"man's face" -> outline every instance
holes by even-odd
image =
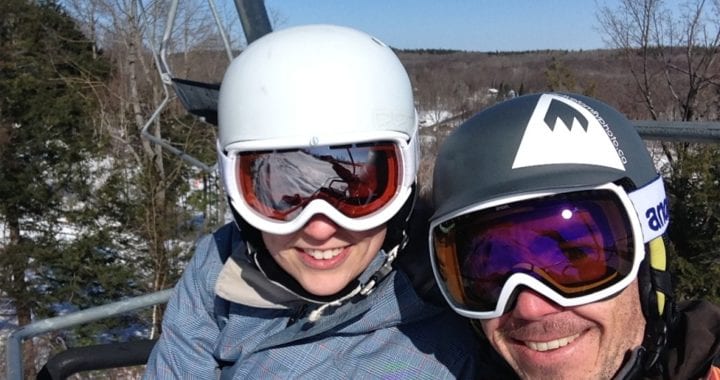
[[[383,225],[368,231],[356,232],[342,229],[325,216],[316,215],[301,229],[289,235],[276,235],[265,232],[261,233],[266,246],[277,264],[299,282],[306,291],[319,296],[331,295],[341,290],[352,280],[364,271],[380,249],[386,234],[386,227]]]
[[[522,290],[518,296],[516,306],[499,318],[480,321],[484,332],[493,346],[523,379],[610,379],[623,364],[626,353],[642,344],[645,322],[641,309],[637,279],[615,297],[586,305],[564,308],[528,289]]]

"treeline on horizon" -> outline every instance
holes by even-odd
[[[497,50],[493,51],[473,50],[455,49],[433,48],[411,48],[407,49],[397,48],[393,48],[394,51],[401,53],[429,54],[436,55],[443,55],[463,53],[473,53],[493,55],[518,55],[542,53],[544,54],[551,53],[555,53],[564,54],[576,52],[609,51],[616,49],[597,48],[599,49],[542,49],[520,50]]]

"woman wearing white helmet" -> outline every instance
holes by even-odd
[[[223,378],[380,378],[445,378],[471,376],[475,343],[464,322],[445,310],[426,303],[416,294],[407,275],[393,267],[394,258],[407,242],[405,229],[413,204],[418,155],[417,123],[410,82],[404,68],[390,48],[373,37],[351,29],[326,25],[314,25],[287,29],[269,34],[250,45],[229,67],[222,82],[218,111],[219,132],[218,149],[221,173],[235,221],[200,241],[196,252],[167,307],[162,334],[149,362],[146,377],[207,377],[221,370]]]

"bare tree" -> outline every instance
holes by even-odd
[[[720,47],[720,1],[695,0],[685,3],[676,10],[676,18],[663,0],[622,0],[618,8],[600,7],[599,20],[606,34],[606,42],[613,47],[617,48],[632,74],[637,92],[641,98],[648,116],[654,120],[669,120],[692,121],[713,119],[717,117],[718,91],[718,55]],[[670,170],[681,170],[681,166],[674,163],[688,153],[690,146],[664,143],[661,147]]]
[[[644,106],[645,116],[655,120],[684,121],[717,120],[720,97],[718,77],[720,70],[718,59],[720,44],[720,0],[693,0],[679,4],[655,0],[622,0],[616,9],[604,6],[598,16],[606,35],[608,44],[616,48],[632,74],[637,95]],[[720,237],[720,195],[717,187],[720,158],[717,147],[694,144],[687,142],[661,142],[660,147],[665,164],[663,168],[673,214],[669,232],[672,248],[677,250],[678,255],[672,255],[680,272],[688,275],[678,281],[681,293],[717,299],[720,291],[713,283],[720,270],[717,259],[720,253],[717,248]]]
[[[718,50],[720,46],[719,1],[696,0],[685,3],[674,11],[679,14],[674,17],[664,0],[622,0],[616,9],[602,6],[598,17],[606,37],[605,42],[617,49],[629,69],[648,116],[654,120],[670,120],[693,121],[715,116],[714,112],[709,108],[707,99],[716,98],[718,79]],[[668,161],[673,162],[675,157],[665,145],[665,154]],[[698,99],[704,99],[701,105]]]

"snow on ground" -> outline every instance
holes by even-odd
[[[421,110],[418,112],[419,124],[420,128],[434,125],[444,121],[453,117],[454,115],[450,111],[440,110]]]

